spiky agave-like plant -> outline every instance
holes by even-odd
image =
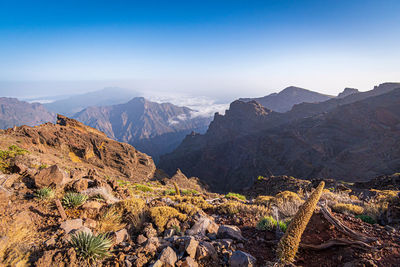
[[[55,194],[53,189],[49,187],[43,187],[43,188],[36,190],[34,194],[35,197],[41,199],[41,200],[45,199],[49,199],[54,197]]]
[[[73,192],[69,192],[65,194],[62,200],[62,203],[64,207],[69,208],[76,208],[84,204],[88,198],[88,196],[79,193]]]
[[[298,249],[301,237],[311,217],[322,194],[325,183],[322,181],[316,189],[302,206],[301,206],[289,225],[284,235],[279,242],[277,250],[277,254],[278,258],[281,262],[288,263],[293,262]]]
[[[90,233],[84,232],[80,232],[71,236],[70,245],[74,248],[76,252],[78,257],[82,259],[87,261],[91,261],[95,260],[102,259],[110,255],[109,250],[113,242],[105,235],[99,234],[101,235],[94,235]]]

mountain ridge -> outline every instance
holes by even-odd
[[[293,117],[293,110],[284,114],[271,112],[239,127],[234,118],[226,117],[217,114],[205,135],[188,135],[180,146],[173,152],[162,157],[159,167],[171,173],[177,168],[190,175],[198,177],[208,183],[212,189],[220,191],[237,190],[249,186],[258,175],[269,173],[280,175],[291,175],[301,178],[315,178],[326,177],[354,181],[371,178],[379,174],[390,174],[396,172],[396,168],[400,168],[400,163],[395,160],[400,155],[400,151],[392,150],[400,136],[400,111],[397,107],[400,103],[400,88],[392,89],[398,85],[383,85],[361,95],[360,101],[350,102],[360,98],[361,93],[340,99],[331,99],[335,106],[331,102],[322,112],[307,116],[297,113]],[[235,128],[247,128],[252,131],[235,131]],[[256,109],[255,103],[247,103],[247,107]],[[382,158],[379,153],[387,153],[386,158]],[[249,113],[243,109],[243,117]]]
[[[327,95],[323,94],[306,89],[294,86],[290,86],[277,93],[273,93],[263,97],[253,98],[240,98],[241,101],[248,102],[254,100],[256,101],[265,107],[277,112],[285,112],[290,110],[295,104],[299,104],[305,102],[320,102],[325,101],[334,97]]]

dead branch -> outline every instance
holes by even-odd
[[[335,246],[346,246],[350,245],[351,246],[355,246],[364,249],[372,249],[373,247],[361,241],[354,241],[342,238],[338,238],[340,239],[333,239],[318,245],[309,244],[305,244],[301,243],[300,246],[305,249],[322,250]]]
[[[321,211],[325,218],[332,224],[341,232],[350,237],[353,239],[363,242],[368,242],[366,243],[372,242],[378,240],[375,238],[366,236],[356,232],[349,228],[343,224],[331,214],[331,213],[325,206],[321,206]]]
[[[67,218],[67,216],[63,207],[59,199],[56,199],[55,202],[56,205],[62,219],[62,220],[66,220]]]

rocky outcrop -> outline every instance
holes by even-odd
[[[237,101],[232,103],[225,116],[216,115],[206,134],[187,136],[183,142],[174,152],[163,157],[159,166],[171,174],[179,167],[186,174],[198,177],[209,184],[212,189],[222,191],[237,191],[252,185],[258,175],[264,175],[267,170],[274,175],[291,175],[302,179],[323,178],[332,178],[350,181],[361,181],[370,179],[378,175],[395,173],[400,167],[400,153],[396,148],[400,137],[400,84],[384,84],[368,92],[353,94],[341,99],[333,99],[317,104],[301,104],[285,114],[268,111],[253,102],[248,103]]]
[[[74,118],[105,133],[111,138],[120,141],[129,143],[138,149],[152,156],[156,159],[162,154],[172,151],[184,138],[188,134],[193,131],[200,132],[204,132],[212,118],[192,117],[193,110],[186,107],[181,107],[168,103],[157,103],[149,101],[142,97],[137,97],[124,104],[110,106],[96,107],[97,106],[89,107],[74,115]]]
[[[256,101],[265,107],[274,111],[279,112],[286,112],[290,110],[295,104],[299,104],[305,102],[310,103],[319,102],[323,102],[333,97],[298,87],[290,86],[278,93],[274,93],[263,97],[255,98],[244,98],[238,99],[245,102]]]
[[[147,180],[153,177],[156,169],[155,165],[151,157],[138,151],[129,144],[121,143],[108,138],[105,134],[93,128],[87,126],[75,120],[59,115],[58,116],[57,124],[48,123],[35,127],[22,126],[12,129],[5,130],[2,135],[5,140],[9,143],[19,143],[22,147],[26,148],[32,153],[37,154],[37,157],[44,161],[56,163],[60,167],[71,169],[71,176],[79,176],[80,170],[86,169],[89,165],[91,169],[80,176],[98,176],[102,174],[113,175],[139,181]],[[35,182],[40,186],[48,186],[52,184],[63,184],[65,179],[57,165],[52,167],[41,171],[34,177]]]
[[[47,111],[45,107],[38,103],[31,103],[20,101],[16,98],[12,98],[0,97],[0,129],[6,129],[11,127],[24,125],[33,126],[41,124],[48,122],[54,122],[56,117],[54,113]]]
[[[335,98],[342,98],[346,97],[350,95],[359,93],[359,90],[354,88],[346,88],[342,91],[344,92],[339,93],[337,97]]]
[[[68,175],[64,170],[60,169],[57,165],[53,165],[53,166],[41,170],[33,177],[36,187],[40,188],[45,187],[57,187],[65,185],[69,180],[69,176]]]

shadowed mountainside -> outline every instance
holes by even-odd
[[[380,174],[391,174],[400,168],[400,152],[398,145],[400,138],[400,84],[383,84],[371,91],[355,94],[339,99],[333,99],[317,104],[299,104],[290,111],[283,114],[270,111],[254,101],[247,103],[240,101],[233,102],[224,117],[217,113],[206,134],[188,136],[174,152],[162,157],[159,167],[171,173],[178,168],[189,175],[198,177],[208,183],[212,189],[220,191],[239,190],[252,184],[255,178],[268,172],[278,175],[291,175],[301,178],[317,178],[326,177],[351,181],[358,181],[368,179]]]

